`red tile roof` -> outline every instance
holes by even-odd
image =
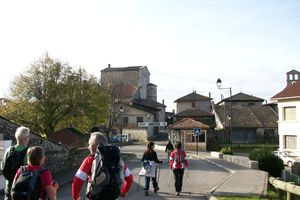
[[[280,92],[271,98],[272,99],[276,99],[291,98],[298,97],[299,99],[300,95],[300,81],[298,81],[293,84],[289,85],[284,89]]]
[[[191,130],[195,128],[208,129],[209,127],[209,126],[198,121],[194,120],[190,118],[185,118],[181,120],[176,122],[169,126],[169,128],[174,129]]]

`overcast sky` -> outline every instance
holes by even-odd
[[[241,92],[263,98],[268,99],[283,89],[286,85],[286,72],[294,69],[300,71],[300,0],[164,0],[60,0],[0,0],[0,64],[1,68],[0,79],[0,98],[8,95],[10,81],[16,76],[21,73],[33,62],[48,52],[50,57],[57,58],[75,67],[82,66],[90,73],[100,78],[100,71],[110,63],[112,67],[121,67],[147,65],[151,74],[150,81],[158,86],[158,101],[165,99],[168,112],[175,108],[173,101],[196,90],[201,95],[208,96],[210,91],[215,102],[220,101],[220,94],[229,95],[227,90],[219,91],[216,86],[216,79],[221,77],[224,87],[232,87],[233,94]]]

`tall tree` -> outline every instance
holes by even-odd
[[[91,127],[105,122],[109,113],[109,98],[107,92],[99,85],[97,80],[94,76],[90,75],[83,69],[75,70],[66,63],[50,58],[47,54],[35,62],[22,74],[17,77],[13,82],[10,89],[11,96],[5,109],[0,110],[0,113],[8,118],[13,120],[17,123],[28,126],[40,134],[49,134],[59,129],[68,126],[72,126],[83,132],[87,131]]]

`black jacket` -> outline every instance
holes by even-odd
[[[145,151],[141,160],[142,162],[146,161],[144,160],[153,161],[157,163],[162,163],[162,161],[158,160],[157,153],[153,150],[151,151]]]

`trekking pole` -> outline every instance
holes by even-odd
[[[158,178],[157,183],[159,183],[160,173],[160,165],[159,163],[158,170],[158,176],[157,180]]]
[[[141,176],[139,175],[138,183],[137,187],[137,191],[136,189],[137,193],[139,191],[140,181]]]
[[[188,169],[186,167],[186,174],[187,180],[186,178],[187,182],[188,188],[191,190],[190,184],[189,179]],[[191,195],[191,191],[189,193],[189,195]]]
[[[170,188],[171,174],[172,170],[170,170],[169,174],[168,187],[168,195],[170,195]]]

